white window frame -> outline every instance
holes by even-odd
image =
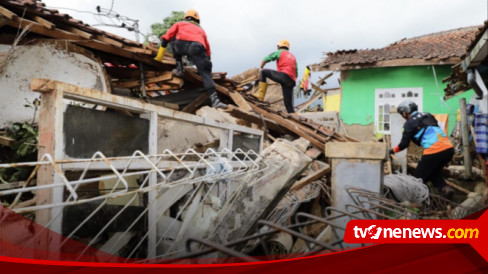
[[[423,99],[423,87],[415,87],[411,88],[397,88],[379,89],[375,89],[375,133],[391,134],[391,116],[392,110],[396,110],[397,106],[403,101],[408,99],[414,101],[418,105],[419,111],[422,111]]]

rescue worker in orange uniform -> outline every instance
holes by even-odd
[[[296,58],[293,54],[289,52],[290,44],[288,40],[280,40],[277,46],[278,50],[265,57],[261,63],[260,79],[258,91],[252,95],[259,100],[263,102],[267,89],[267,85],[266,81],[268,78],[280,84],[282,88],[283,98],[285,107],[288,113],[293,113],[295,112],[293,104],[293,90],[298,73]],[[277,61],[277,70],[263,69],[266,63],[271,61]]]
[[[173,73],[177,76],[183,76],[184,70],[182,61],[182,57],[186,56],[194,62],[202,79],[204,88],[209,94],[212,107],[219,108],[227,108],[227,105],[221,102],[218,96],[215,88],[215,84],[212,78],[212,63],[210,59],[211,54],[210,47],[205,31],[200,27],[200,18],[197,11],[190,9],[184,14],[184,21],[178,22],[172,25],[170,29],[161,38],[161,43],[155,60],[162,61],[168,43],[172,43],[173,55],[176,61],[177,68]]]
[[[441,173],[443,168],[450,162],[454,154],[454,148],[447,136],[439,126],[437,121],[434,116],[426,112],[418,112],[418,106],[412,100],[406,100],[397,106],[397,112],[407,120],[404,125],[402,138],[399,144],[390,150],[390,155],[399,152],[408,147],[410,140],[417,145],[423,147],[423,154],[414,173],[414,177],[421,178],[425,185],[429,180],[437,187],[441,195],[448,198],[452,198],[453,193],[453,189],[447,185]]]

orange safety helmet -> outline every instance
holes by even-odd
[[[199,14],[196,10],[190,9],[188,10],[187,10],[184,16],[184,18],[190,17],[194,19],[199,21],[200,19]]]
[[[278,48],[285,47],[289,49],[290,48],[290,44],[288,40],[280,40],[278,43]]]

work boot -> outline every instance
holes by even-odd
[[[183,64],[181,61],[177,61],[176,64],[176,68],[172,70],[172,75],[176,77],[183,77],[184,73],[184,69]]]
[[[267,90],[267,83],[265,82],[259,82],[258,90],[257,92],[252,94],[252,96],[256,98],[261,101],[263,101]]]
[[[210,97],[211,102],[211,106],[214,108],[221,108],[226,109],[227,107],[227,105],[221,102],[219,98],[218,97],[217,93],[214,91],[215,92],[211,92],[209,97]]]

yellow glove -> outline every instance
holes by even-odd
[[[162,62],[163,58],[166,48],[165,48],[161,46],[160,46],[158,50],[157,56],[155,58],[156,61]]]

